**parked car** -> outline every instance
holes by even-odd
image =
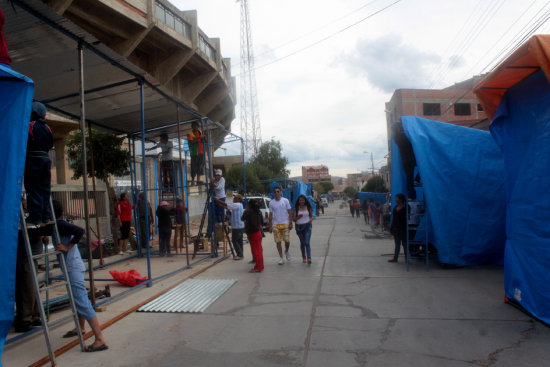
[[[271,200],[271,199],[265,196],[247,196],[245,202],[244,206],[246,209],[248,201],[248,200],[253,199],[258,201],[260,210],[264,219],[264,229],[267,230],[269,226],[269,204]]]

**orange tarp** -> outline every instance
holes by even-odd
[[[507,90],[541,69],[545,73],[546,78],[550,80],[550,35],[537,35],[532,37],[476,85],[474,91],[491,121],[503,97]]]

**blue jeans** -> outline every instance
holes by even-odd
[[[214,202],[215,220],[216,223],[220,223],[224,222],[225,216],[225,211],[224,207],[221,206]],[[226,198],[221,198],[220,201],[225,202],[226,200]]]
[[[306,223],[304,224],[296,224],[296,231],[298,236],[300,240],[300,249],[302,254],[302,258],[306,258],[310,260],[311,256],[310,241],[312,229],[312,223]]]

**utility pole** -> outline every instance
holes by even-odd
[[[373,158],[373,154],[371,151],[371,163],[372,175],[374,178],[374,165]]]
[[[248,5],[248,0],[237,0],[240,4],[241,13],[240,36],[240,102],[241,136],[244,141],[244,147],[246,158],[256,154],[261,144],[261,133],[259,112],[255,73],[255,65],[252,40],[250,16]]]

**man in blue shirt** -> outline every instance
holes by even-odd
[[[239,260],[243,259],[243,243],[244,223],[241,218],[244,212],[242,202],[243,196],[237,193],[233,197],[233,203],[226,203],[214,197],[215,202],[220,206],[227,209],[231,212],[231,217],[230,222],[232,229],[232,241],[236,254],[233,260]]]

